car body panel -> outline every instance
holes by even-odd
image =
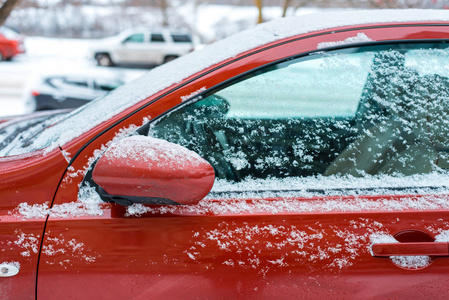
[[[10,59],[19,54],[25,53],[25,49],[23,41],[23,37],[21,35],[17,34],[8,28],[3,27],[2,30],[0,27],[0,53],[4,59]]]
[[[32,155],[16,156],[8,158],[0,158],[0,180],[2,184],[0,188],[1,197],[0,206],[0,227],[1,263],[12,263],[20,266],[17,276],[6,278],[0,278],[0,295],[5,299],[34,299],[39,255],[47,215],[46,214],[61,179],[62,172],[67,166],[67,161],[58,148],[55,151],[45,154],[41,151]],[[32,213],[33,209],[41,212],[37,214]]]
[[[76,291],[77,295],[88,297],[100,289],[104,297],[127,297],[132,289],[135,298],[183,298],[187,295],[203,298],[266,298],[278,295],[285,299],[296,299],[299,294],[317,298],[327,297],[338,298],[369,298],[423,295],[423,290],[431,294],[434,289],[444,290],[447,283],[446,272],[449,262],[449,258],[436,258],[431,265],[420,270],[407,270],[394,265],[388,258],[373,258],[369,252],[370,235],[383,232],[392,234],[409,228],[424,227],[441,228],[446,226],[436,219],[448,216],[440,211],[422,213],[418,211],[355,214],[351,213],[305,214],[280,213],[275,215],[263,211],[257,214],[175,215],[151,213],[135,218],[126,217],[122,208],[112,204],[100,218],[90,219],[82,218],[76,221],[54,220],[48,223],[49,234],[45,241],[45,245],[66,249],[66,253],[42,258],[38,292],[41,297],[64,296],[68,291]],[[72,251],[69,245],[59,241],[74,241],[81,245],[78,251]],[[429,221],[424,223],[416,219],[417,214]],[[394,282],[385,280],[386,273]],[[260,248],[261,243],[268,248]]]
[[[43,246],[57,250],[50,255],[42,255],[39,266],[38,297],[62,297],[71,292],[85,298],[101,290],[104,297],[128,297],[131,292],[135,298],[183,298],[187,297],[212,298],[269,298],[275,296],[285,298],[311,297],[358,298],[433,296],[443,295],[446,291],[448,258],[436,258],[426,267],[411,270],[396,266],[390,259],[372,257],[370,253],[371,240],[375,234],[393,235],[408,230],[420,230],[432,238],[442,231],[448,230],[446,222],[448,211],[442,208],[422,210],[411,207],[403,209],[382,208],[386,201],[401,201],[411,196],[365,196],[364,201],[380,204],[376,209],[368,210],[293,211],[281,210],[274,212],[268,208],[283,199],[263,199],[265,206],[259,206],[255,199],[209,199],[211,210],[182,208],[171,209],[150,207],[143,213],[129,218],[124,207],[114,204],[101,204],[101,213],[89,211],[89,207],[81,206],[78,214],[69,219],[58,216],[49,216]],[[114,139],[145,123],[145,118],[154,119],[182,102],[182,98],[204,88],[208,89],[240,74],[271,62],[298,54],[316,51],[320,43],[344,41],[361,33],[376,41],[448,38],[449,26],[417,25],[413,24],[389,27],[383,24],[358,28],[347,27],[290,38],[240,55],[192,76],[182,82],[153,95],[61,147],[70,155],[70,169],[66,170],[53,202],[53,208],[75,203],[86,170],[99,154],[97,150],[106,147]],[[336,200],[330,197],[291,199],[293,203],[318,203]],[[236,212],[220,208],[233,201],[242,208]],[[339,198],[343,202],[361,199]],[[424,200],[426,195],[414,196]],[[271,244],[268,248],[258,246]]]

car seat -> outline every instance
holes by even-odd
[[[449,148],[449,126],[447,126],[449,102],[448,91],[449,87],[447,79],[437,75],[432,75],[419,77],[417,73],[405,67],[403,54],[396,51],[387,51],[375,56],[371,75],[368,80],[373,85],[371,100],[387,112],[385,117],[375,123],[370,115],[359,116],[363,124],[358,126],[361,133],[358,138],[341,153],[337,157],[325,171],[323,175],[342,175],[363,176],[367,174],[400,174],[407,175],[430,172],[438,166],[442,168],[449,166],[446,152]],[[366,126],[367,118],[373,124],[370,128]],[[371,113],[370,109],[364,109]]]

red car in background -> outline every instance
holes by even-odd
[[[0,146],[0,292],[1,299],[130,299],[347,299],[448,298],[449,252],[449,14],[445,11],[421,10],[393,10],[326,13],[272,21],[209,46],[154,69],[149,73],[74,111],[30,125],[25,132],[2,127],[6,142]]]
[[[15,56],[22,53],[25,53],[24,38],[23,36],[17,33],[11,29],[4,26],[0,27],[0,61],[5,60],[11,60]]]

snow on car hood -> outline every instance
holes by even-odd
[[[62,121],[48,128],[35,137],[33,141],[28,141],[29,147],[20,146],[9,152],[8,155],[20,154],[45,148],[49,151],[70,141],[131,106],[162,90],[171,86],[204,69],[254,48],[272,42],[300,34],[342,26],[382,23],[396,23],[434,21],[449,21],[449,12],[441,10],[376,10],[360,11],[331,12],[295,17],[283,18],[259,25],[249,30],[242,32],[156,68],[140,78],[116,90],[104,97],[91,102],[70,114]]]

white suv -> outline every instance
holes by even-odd
[[[191,37],[186,31],[164,28],[162,29],[131,29],[123,32],[116,36],[99,40],[99,43],[91,47],[91,51],[99,66],[111,66],[115,64],[161,64],[193,51],[193,45]]]

